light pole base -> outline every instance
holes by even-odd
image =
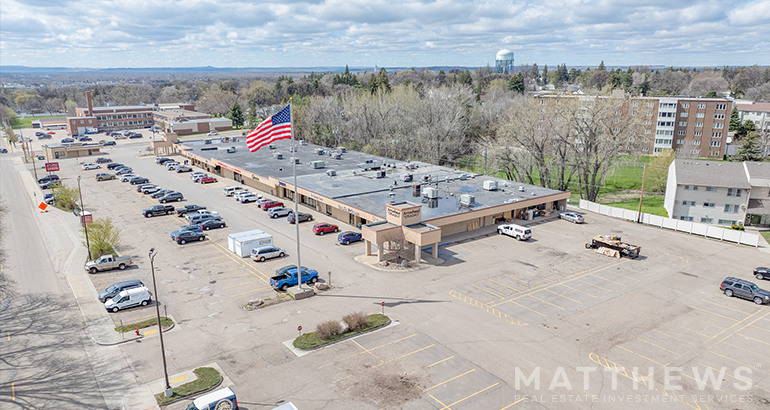
[[[315,294],[312,288],[301,288],[303,289],[295,288],[289,288],[287,292],[289,294],[296,300],[298,300],[310,297],[314,295]]]
[[[167,398],[172,396],[173,394],[173,389],[169,387],[170,388],[165,389],[164,394],[165,397]]]

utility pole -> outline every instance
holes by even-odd
[[[81,223],[84,229],[87,248],[88,254],[87,261],[91,260],[90,245],[88,236],[87,225],[85,222],[85,211],[83,207],[83,203],[81,186],[80,184],[81,176],[78,176],[77,180],[78,182],[78,188],[80,199],[80,205],[81,203],[80,211],[80,215]]]
[[[644,185],[646,172],[646,165],[643,165],[643,178],[641,188],[639,204],[637,223],[641,223],[641,218],[642,212],[641,214],[642,205],[642,201],[644,189]]]
[[[154,248],[151,248],[149,252],[149,256],[151,264],[151,269],[153,281],[153,289],[155,298],[157,321],[161,347],[162,358],[164,370],[165,384],[164,397],[171,397],[173,394],[173,390],[170,385],[168,376],[164,345],[163,334],[159,309],[158,295],[154,270],[154,258],[157,253]]]

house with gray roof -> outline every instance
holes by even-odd
[[[664,206],[670,218],[707,224],[722,225],[742,224],[747,225],[770,225],[770,163],[754,162],[725,162],[676,159],[669,167]]]

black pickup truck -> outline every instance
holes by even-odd
[[[149,217],[161,215],[166,215],[174,213],[175,209],[174,206],[168,205],[155,205],[151,207],[142,211],[143,216],[147,218]]]
[[[206,208],[205,206],[201,206],[190,204],[192,205],[185,205],[185,206],[181,208],[177,208],[176,211],[177,216],[182,217],[186,214],[196,212],[203,209],[207,209]]]

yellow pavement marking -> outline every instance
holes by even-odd
[[[259,279],[255,279],[247,282],[237,284],[222,288],[223,290],[225,289],[229,289],[234,287],[238,287],[243,285],[255,282],[259,282],[260,281]]]
[[[560,294],[556,292],[551,291],[550,289],[546,289],[546,291],[547,291],[563,298],[568,299],[579,304],[582,304],[582,302],[578,301]]]
[[[505,410],[525,400],[525,398],[523,398],[499,410]]]
[[[493,315],[503,319],[510,323],[515,325],[526,326],[527,324],[516,319],[486,304],[471,298],[463,295],[458,292],[454,291],[450,291],[449,294],[453,297],[470,304],[474,306],[474,307],[478,307]]]
[[[427,394],[441,405],[445,407],[442,408],[448,408],[445,404],[433,396],[429,393],[427,393]]]
[[[11,385],[12,389],[12,400],[15,401],[15,385],[12,381]]]
[[[611,267],[617,266],[628,262],[628,259],[620,262],[614,262],[598,267],[576,273],[560,281],[553,281],[543,285],[541,285],[515,296],[510,299],[510,301],[521,298],[562,283],[566,283],[575,280],[580,280],[580,278],[590,276],[607,269]],[[502,301],[491,306],[495,306],[506,302],[508,301]]]
[[[589,282],[584,281],[580,279],[576,280],[582,283],[586,284],[590,286],[597,287],[595,288],[601,289],[608,292],[612,292],[611,290],[601,287],[597,285],[595,285]]]
[[[748,336],[744,334],[740,334],[741,337],[744,337],[761,343],[770,345],[770,343],[769,343],[765,341],[761,340]]]
[[[734,359],[720,354],[715,352],[709,348],[710,349],[707,349],[708,352],[740,364],[744,366],[752,368],[754,372],[755,371],[763,373],[765,373],[759,370],[754,366],[747,364],[744,363]]]
[[[593,277],[595,277],[599,279],[613,283],[624,287],[627,287],[627,285],[609,279],[602,276],[597,275]]]
[[[614,346],[626,351],[635,355],[643,358],[647,360],[657,364],[661,367],[663,367],[665,366],[661,363],[644,356],[634,352],[628,349],[618,345],[614,345]]]
[[[500,295],[485,289],[479,287],[475,285],[472,285],[472,287],[473,287],[491,294],[501,299],[502,298],[506,297],[501,295]]]
[[[269,277],[263,274],[262,272],[250,265],[245,263],[241,260],[235,259],[234,255],[228,254],[222,246],[216,243],[212,243],[212,247],[213,246],[222,253],[226,255],[243,266],[253,271],[255,276],[260,277],[267,284],[269,284]],[[229,252],[229,250],[226,251]]]
[[[518,292],[521,292],[521,290],[517,289],[507,285],[501,283],[491,279],[488,280],[494,283],[508,288]]]
[[[670,338],[678,342],[682,342],[688,344],[692,346],[697,346],[696,344],[689,342],[685,340],[678,339],[670,335],[655,329],[652,330],[654,331]]]
[[[704,302],[712,304],[720,307],[721,308],[734,311],[742,314],[745,315],[750,314],[747,312],[743,311],[726,306],[722,305],[722,304],[711,301],[705,300]]]
[[[416,333],[409,336],[404,337],[384,344],[370,349],[368,350],[371,351],[397,343],[418,335]],[[365,353],[366,352],[359,352],[345,358],[335,361],[329,363],[317,368],[320,369],[342,361],[346,360]],[[354,339],[348,339],[352,341]]]
[[[527,295],[532,298],[548,304],[553,306],[562,310],[566,310],[566,309],[544,300],[536,297],[532,295]],[[546,290],[548,290],[547,288]]]
[[[451,356],[436,362],[425,367],[428,368],[429,368],[435,365],[439,364],[443,362],[451,359],[455,357],[454,355],[452,356]]]
[[[674,354],[678,354],[675,352],[657,345],[653,343],[647,341],[640,338],[637,338],[637,340],[641,341],[657,348],[671,353]]]
[[[423,392],[426,392],[432,389],[457,379],[461,377],[470,373],[474,372],[476,370],[475,368],[466,372],[444,381],[433,386],[423,390]]]
[[[511,300],[510,303],[512,303],[529,310],[542,316],[547,317],[547,315],[536,310],[532,309],[517,302]]]
[[[594,353],[589,353],[589,359],[594,362],[608,369],[612,370],[621,375],[629,379],[634,380],[643,384],[647,387],[647,379],[640,374],[634,371],[630,371],[630,376],[628,368],[624,366],[620,366],[615,362],[609,360]]]
[[[699,362],[698,364],[702,366],[710,368],[717,373],[714,374],[719,374],[720,370],[719,370],[715,368],[704,364]],[[735,379],[738,380],[740,380],[728,372],[725,372],[725,375]]]
[[[703,309],[693,306],[689,306],[690,308],[708,313],[715,316],[719,317],[736,322],[738,322],[738,320],[736,319],[730,318],[716,313]]]
[[[765,358],[770,359],[770,357],[766,356],[756,352],[755,350],[749,350],[727,342],[721,342],[721,344],[725,344],[725,345],[740,349],[752,353],[752,355],[755,355],[760,356]]]
[[[10,341],[10,334],[8,331],[7,336],[8,341]]]
[[[472,397],[496,386],[499,385],[499,382],[496,383],[486,388],[479,391],[448,405],[444,405],[444,407],[439,410],[449,409],[451,410],[451,406],[455,405]]]
[[[231,271],[243,269],[244,268],[240,266],[238,267],[229,269],[216,272],[219,274]],[[251,275],[250,272],[249,275]]]
[[[228,261],[224,262],[216,264],[208,265],[211,267],[222,265],[226,265],[227,264],[232,263],[232,261]]]
[[[185,380],[187,380],[189,377],[185,375],[171,380],[172,383],[176,383]]]
[[[247,272],[247,273],[230,277],[224,277],[218,280],[221,281],[239,278],[246,276],[252,276],[253,274],[249,272]]]
[[[431,345],[421,348],[409,353],[403,355],[393,359],[389,360],[383,363],[388,363],[411,355],[435,346],[435,344],[431,344]]]
[[[571,289],[589,296],[595,298],[599,298],[595,295],[593,295],[591,294],[569,286],[567,285],[561,284],[558,286],[562,286]]]
[[[610,273],[614,274],[618,276],[624,277],[624,278],[639,282],[639,279],[634,278],[629,276],[623,275],[616,272],[608,271]]]
[[[250,293],[255,292],[266,289],[271,289],[272,287],[270,286],[265,287],[259,288],[244,292],[232,295],[231,297],[234,297]]]
[[[351,339],[351,341],[362,349],[367,353],[368,353],[376,359],[380,360],[382,364],[382,359],[378,358],[375,354],[365,348],[356,341],[357,340]]]
[[[152,315],[143,316],[138,318],[133,318],[129,320],[135,321],[137,321],[139,320],[158,316],[155,314],[150,314]]]
[[[152,329],[154,330],[151,330],[143,332],[144,335],[148,335],[153,334],[158,332],[158,330],[156,329]]]

